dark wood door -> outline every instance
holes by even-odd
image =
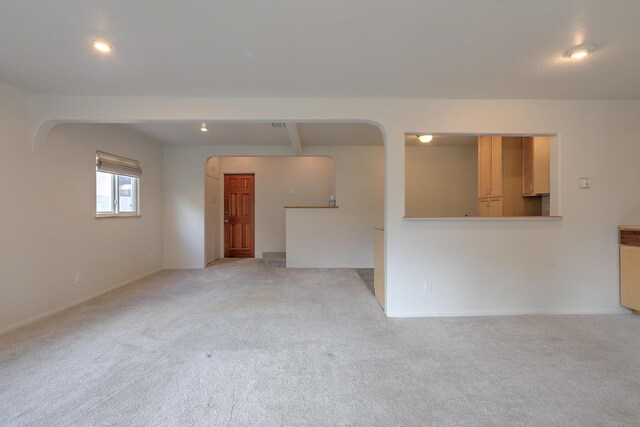
[[[254,234],[255,222],[254,214],[255,196],[255,176],[252,174],[225,174],[224,179],[224,218],[225,252],[224,256],[227,258],[251,258],[255,256]]]

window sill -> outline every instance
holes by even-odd
[[[142,216],[141,214],[96,214],[95,217],[96,219],[111,218],[138,218]]]

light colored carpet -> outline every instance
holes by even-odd
[[[366,269],[356,269],[361,278],[369,289],[371,293],[375,295],[374,282],[374,269],[372,268],[368,268]]]
[[[394,426],[533,425],[537,426],[638,425],[640,414],[640,317],[625,315],[595,316],[540,316],[418,319],[387,319],[355,270],[269,269],[259,260],[245,260],[197,271],[166,271],[0,338],[0,426],[11,425],[332,425]]]
[[[208,264],[208,266],[225,264],[239,262],[244,261],[247,259],[245,258],[219,258]]]

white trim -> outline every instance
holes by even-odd
[[[6,327],[0,330],[0,336],[7,333],[38,321],[44,318],[51,316],[69,309],[88,301],[108,293],[117,289],[133,283],[146,277],[158,273],[164,269],[160,268],[147,273],[146,273],[98,292],[65,305],[27,319]]]
[[[406,313],[400,314],[390,313],[386,313],[387,317],[394,318],[425,318],[448,317],[485,317],[508,316],[541,315],[594,315],[617,314],[630,314],[629,310],[620,307],[620,309],[590,309],[586,310],[580,309],[575,310],[569,309],[545,309],[494,311],[473,311],[417,313]]]
[[[108,217],[136,217],[141,216],[140,198],[141,177],[138,177],[96,170],[96,175],[95,179],[96,185],[96,211],[95,218]],[[101,173],[110,175],[111,183],[111,188],[113,199],[113,211],[97,211],[97,173]],[[118,182],[120,177],[130,178],[133,186],[132,191],[135,190],[136,208],[135,212],[127,211],[121,211],[120,206],[120,199],[119,186]]]
[[[96,213],[95,218],[138,218],[142,216],[141,214],[137,214],[133,213],[131,214],[97,214]]]
[[[402,220],[407,221],[480,221],[555,221],[562,220],[563,216],[531,216],[509,217],[438,217],[409,217],[405,216]]]

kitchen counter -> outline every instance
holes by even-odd
[[[333,209],[338,208],[338,206],[327,206],[329,205],[323,206],[289,206],[285,205],[284,208],[289,209],[318,209],[322,208]]]

